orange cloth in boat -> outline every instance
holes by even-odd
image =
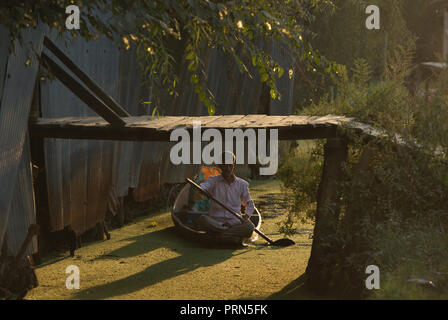
[[[220,171],[216,168],[215,167],[211,167],[201,166],[200,173],[200,174],[202,173],[203,180],[201,181],[197,181],[200,183],[203,181],[207,180],[209,177],[213,176],[220,175]]]
[[[203,182],[208,179],[208,178],[213,176],[220,175],[220,171],[217,168],[213,167],[201,166],[199,173],[195,177],[194,181],[199,184]],[[210,207],[210,200],[207,198],[203,198],[195,202],[193,206],[199,211],[206,212],[208,212]]]

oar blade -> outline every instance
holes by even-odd
[[[270,245],[285,247],[293,245],[295,245],[295,242],[293,240],[286,238],[282,238],[284,239],[280,239],[275,241]]]

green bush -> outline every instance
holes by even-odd
[[[384,129],[390,134],[390,138],[372,141],[366,146],[358,140],[352,141],[349,150],[349,156],[339,188],[341,196],[341,214],[332,239],[332,253],[325,257],[326,263],[321,272],[329,277],[328,292],[351,297],[392,298],[396,299],[441,298],[448,296],[447,250],[448,236],[445,231],[448,227],[448,169],[445,152],[448,145],[448,101],[445,88],[446,84],[443,80],[432,82],[433,86],[440,85],[431,98],[412,97],[404,85],[405,66],[398,63],[390,67],[383,80],[371,81],[369,67],[365,61],[357,60],[350,74],[344,70],[335,81],[337,94],[333,97],[326,96],[320,102],[300,112],[309,115],[322,115],[330,113],[354,117],[361,122],[367,122]],[[286,188],[294,194],[291,213],[284,226],[285,231],[300,217],[313,217],[314,201],[322,169],[322,144],[318,143],[307,157],[302,153],[293,153],[280,164],[279,174]],[[366,278],[365,267],[371,264],[379,266],[381,273],[381,288],[378,292],[365,290],[364,282]],[[436,288],[427,288],[407,281],[415,278],[435,281]],[[368,147],[370,154],[367,166],[361,170],[356,167],[360,157]],[[402,143],[397,145],[393,140],[396,134],[400,135]],[[402,62],[398,57],[406,56],[403,50],[398,52],[396,60]]]
[[[294,233],[295,227],[295,223],[299,221],[305,224],[305,221],[313,218],[315,209],[315,196],[317,191],[323,159],[323,155],[320,151],[322,146],[322,142],[312,141],[300,141],[299,148],[290,150],[282,159],[284,159],[280,164],[278,174],[283,183],[283,187],[291,194],[291,202],[287,219],[279,224],[280,231],[286,235]]]
[[[337,114],[355,118],[365,123],[369,123],[382,128],[396,131],[400,131],[411,126],[413,122],[412,111],[410,107],[412,102],[410,94],[400,78],[393,78],[380,81],[372,81],[371,76],[371,70],[365,59],[357,59],[351,71],[350,77],[346,69],[342,68],[338,77],[334,77],[333,80],[336,90],[336,96],[332,99],[327,95],[316,104],[312,104],[299,113],[309,115],[316,115]]]

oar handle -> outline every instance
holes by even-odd
[[[188,182],[198,190],[202,192],[202,193],[206,195],[232,214],[240,220],[241,222],[245,222],[247,220],[245,220],[238,214],[220,201],[216,199],[212,196],[205,190],[199,185],[195,183],[195,182],[188,178],[187,177],[187,182]],[[254,227],[254,231],[262,237],[271,244],[274,242],[269,238],[260,231]],[[260,215],[257,209],[254,206],[254,211],[256,210],[259,215]],[[248,222],[252,223],[249,219]]]

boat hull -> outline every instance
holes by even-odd
[[[239,245],[257,240],[258,235],[255,231],[250,238],[244,239],[239,239],[219,236],[219,234],[211,234],[199,229],[194,223],[194,220],[198,218],[202,214],[207,214],[207,212],[197,212],[188,210],[188,201],[191,188],[190,184],[186,184],[179,193],[172,209],[171,216],[177,232],[182,237],[192,241],[196,241],[212,245]],[[250,218],[256,229],[261,228],[262,219],[260,215],[255,211]]]

